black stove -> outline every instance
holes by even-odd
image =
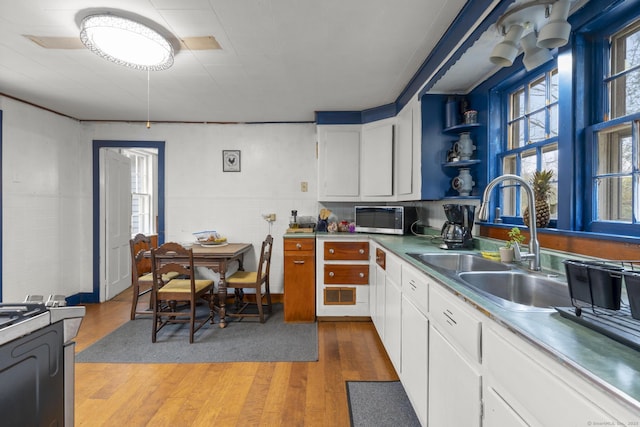
[[[48,311],[44,303],[0,303],[0,329],[23,321]]]

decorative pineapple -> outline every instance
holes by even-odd
[[[537,227],[542,228],[546,227],[549,223],[550,217],[550,208],[548,198],[551,189],[550,182],[553,176],[553,171],[547,170],[543,170],[535,172],[530,182],[534,193],[536,216],[536,223]],[[524,212],[523,217],[525,225],[529,223],[529,212],[527,207]]]

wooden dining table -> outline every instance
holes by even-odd
[[[226,304],[227,296],[226,277],[227,268],[230,263],[237,260],[239,263],[239,270],[243,270],[243,262],[244,254],[251,250],[253,244],[247,243],[229,243],[217,245],[202,245],[198,243],[194,243],[192,247],[193,252],[194,266],[201,266],[209,268],[220,274],[220,280],[218,284],[218,289],[220,328],[226,328]],[[145,252],[145,257],[151,257],[151,251]]]

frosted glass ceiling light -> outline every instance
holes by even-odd
[[[151,28],[132,20],[109,14],[89,15],[81,21],[80,39],[88,49],[100,56],[112,62],[140,70],[162,70],[170,68],[173,64],[173,48],[166,38]]]
[[[538,47],[536,44],[536,36],[533,31],[522,37],[521,42],[524,52],[523,64],[524,64],[526,70],[529,71],[551,60],[553,57],[551,53],[548,49]]]
[[[518,43],[523,31],[523,27],[520,24],[510,25],[509,29],[502,42],[495,46],[490,57],[491,62],[502,67],[510,67],[519,52]]]
[[[568,41],[571,30],[571,25],[567,22],[570,6],[570,0],[557,0],[552,6],[549,22],[541,28],[538,37],[537,45],[540,47],[549,49],[564,46]]]

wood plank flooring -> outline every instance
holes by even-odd
[[[392,381],[398,378],[371,322],[320,322],[318,326],[319,348],[319,362],[254,362],[183,364],[128,364],[76,363],[75,426],[301,426],[346,426],[350,424],[345,382],[349,380]],[[87,305],[87,313],[76,340],[76,352],[79,352],[129,320],[131,291],[127,290],[110,302]]]

